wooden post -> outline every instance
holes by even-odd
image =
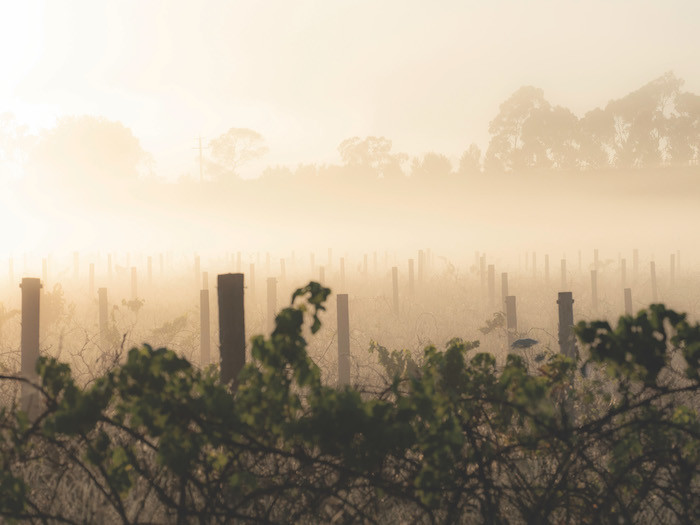
[[[350,384],[350,342],[348,294],[339,294],[337,297],[337,319],[338,341],[338,386],[342,387]]]
[[[504,272],[501,275],[501,297],[502,295],[501,306],[505,309],[506,299],[508,295],[508,273]]]
[[[99,326],[101,343],[105,348],[108,343],[108,307],[107,288],[98,288],[98,293]]]
[[[598,301],[597,278],[597,270],[593,269],[595,270],[591,270],[591,306],[594,311],[598,309]]]
[[[485,287],[487,282],[487,272],[485,255],[480,255],[479,270],[480,274],[481,292],[483,293]]]
[[[638,278],[639,262],[639,258],[638,249],[634,249],[633,252],[633,279],[636,281]]]
[[[561,279],[560,286],[562,290],[566,289],[567,287],[567,274],[566,263],[566,259],[561,259]]]
[[[255,302],[256,297],[255,274],[255,263],[250,263],[249,280],[249,291],[251,299]]]
[[[217,283],[219,319],[221,378],[225,384],[231,385],[234,391],[237,386],[237,377],[245,363],[245,345],[244,300],[244,277],[242,273],[217,275]]]
[[[545,282],[548,286],[549,284],[549,255],[545,253],[545,260],[544,264],[545,264],[544,270],[545,274]]]
[[[670,288],[673,288],[675,285],[675,254],[671,254],[670,257]]]
[[[395,265],[392,269],[392,279],[393,301],[393,310],[395,315],[398,316],[399,314],[399,302],[398,279],[398,269]]]
[[[413,299],[415,291],[414,274],[414,259],[408,259],[408,289],[409,297]]]
[[[516,296],[506,296],[505,300],[506,316],[507,340],[509,352],[512,344],[515,340],[517,335],[517,325],[516,302]]]
[[[559,339],[560,353],[571,358],[576,358],[575,338],[573,331],[574,320],[573,317],[573,305],[574,301],[572,297],[572,292],[559,292],[557,304],[559,305]]]
[[[492,310],[495,306],[495,266],[491,263],[488,267],[488,285],[489,305]]]
[[[131,298],[132,300],[137,298],[137,271],[136,267],[131,267]]]
[[[202,289],[200,292],[200,366],[205,367],[209,365],[211,361],[210,350],[210,314],[209,293],[209,289]]]
[[[632,299],[631,292],[631,288],[625,288],[624,291],[624,297],[625,315],[632,316],[633,314]]]
[[[22,291],[21,332],[21,375],[34,384],[38,383],[38,375],[36,371],[36,363],[39,357],[40,305],[40,296],[41,284],[39,278],[23,278],[20,287]],[[21,383],[21,408],[32,419],[37,416],[40,408],[39,392],[32,386],[26,383]]]
[[[267,331],[271,334],[275,328],[275,320],[277,305],[277,288],[276,290],[277,280],[273,277],[268,277],[266,283],[267,281]]]
[[[621,284],[623,289],[627,287],[626,264],[626,259],[622,258],[624,259],[621,259],[620,269],[621,275],[620,274]]]
[[[418,256],[418,287],[422,290],[425,273],[425,256],[423,251],[419,249]]]
[[[651,261],[650,263],[651,281],[652,303],[658,303],[658,292],[656,275],[655,266],[655,261]]]

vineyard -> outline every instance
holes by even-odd
[[[457,263],[425,249],[401,260],[393,253],[325,254],[232,253],[218,257],[128,254],[86,255],[24,262],[23,275],[35,268],[42,278],[20,278],[16,260],[9,260],[0,316],[0,346],[3,368],[1,513],[7,518],[43,522],[203,523],[372,522],[596,523],[645,522],[694,523],[700,515],[700,427],[698,423],[700,338],[697,316],[698,278],[678,251],[658,263],[637,250],[616,260],[595,251],[567,259],[531,252],[507,259],[476,252]]]

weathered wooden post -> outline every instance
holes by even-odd
[[[397,317],[399,314],[399,301],[398,278],[398,269],[395,265],[392,269],[392,272],[393,308],[394,313]]]
[[[502,295],[501,305],[504,309],[505,308],[505,304],[506,298],[508,295],[508,273],[504,272],[502,272],[501,277],[501,297]]]
[[[575,339],[573,329],[574,324],[573,313],[573,305],[574,301],[572,297],[572,292],[559,292],[557,304],[559,305],[559,337],[560,353],[571,358],[576,358],[576,352]]]
[[[340,287],[343,292],[347,291],[346,290],[346,286],[345,265],[345,258],[341,256],[340,261],[340,279],[341,283]]]
[[[633,313],[632,301],[631,288],[625,288],[624,291],[624,299],[625,315],[631,316]]]
[[[675,261],[675,254],[671,254],[670,257],[670,288],[673,288],[675,285],[675,270],[676,266]]]
[[[651,261],[650,263],[651,281],[652,300],[653,304],[658,302],[658,294],[657,281],[655,267],[655,261]]]
[[[73,278],[75,282],[78,282],[79,278],[79,252],[75,251],[73,254],[73,261],[74,269]]]
[[[638,278],[639,262],[639,258],[638,249],[634,249],[633,252],[633,279],[636,281]]]
[[[423,251],[419,249],[418,256],[418,285],[422,293],[424,277],[425,277],[425,256]]]
[[[482,294],[486,286],[487,280],[487,271],[485,255],[480,255],[479,268],[480,276],[481,290]]]
[[[350,342],[348,294],[337,294],[337,319],[338,341],[338,386],[342,387],[350,384]]]
[[[567,288],[567,276],[566,259],[561,259],[561,275],[560,286],[562,290]]]
[[[511,346],[517,337],[517,325],[516,302],[516,296],[506,296],[505,300],[506,316],[507,339],[508,349],[510,352]]]
[[[39,357],[40,307],[40,296],[41,284],[39,278],[23,278],[20,287],[22,291],[21,332],[21,376],[34,384],[38,383],[38,375],[36,371],[36,363]],[[40,408],[39,392],[31,385],[23,382],[20,389],[21,409],[32,419],[37,416]]]
[[[210,313],[209,292],[208,288],[200,289],[200,366],[205,367],[209,365],[211,361],[210,350],[211,333],[210,320]]]
[[[135,267],[131,267],[131,298],[132,300],[137,298],[137,268]]]
[[[95,274],[95,264],[90,262],[89,267],[89,295],[91,298],[94,296]]]
[[[108,343],[108,307],[107,288],[98,288],[98,302],[99,320],[100,340],[103,347],[106,347]]]
[[[147,282],[149,287],[151,287],[153,283],[153,271],[152,256],[148,256],[147,259]]]
[[[488,267],[488,285],[489,305],[492,310],[495,306],[495,266],[491,263]]]
[[[549,255],[545,254],[544,268],[545,276],[545,282],[548,286],[549,284]]]
[[[620,268],[620,272],[621,286],[623,289],[626,288],[627,284],[626,267],[626,260],[624,257],[622,260],[621,258]]]
[[[597,270],[593,269],[595,270],[591,270],[591,304],[594,311],[598,309],[598,301],[597,278]]]
[[[234,391],[237,386],[237,377],[245,363],[245,334],[244,311],[244,277],[242,273],[217,275],[217,283],[219,319],[221,378],[225,384],[231,385]]]
[[[275,328],[275,320],[277,305],[277,280],[273,277],[268,277],[266,283],[267,281],[267,331],[271,334]]]
[[[414,259],[408,259],[408,288],[409,298],[413,298],[415,293],[414,272]]]

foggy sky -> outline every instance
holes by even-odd
[[[36,127],[51,127],[57,115],[99,114],[123,122],[155,157],[157,175],[174,180],[186,172],[197,172],[194,148],[199,133],[208,141],[234,126],[255,129],[265,137],[271,152],[258,163],[249,165],[249,173],[259,173],[264,165],[338,162],[337,145],[348,136],[383,135],[394,141],[394,150],[416,155],[433,150],[456,159],[472,141],[486,149],[488,122],[498,113],[498,105],[522,84],[542,87],[549,102],[566,106],[579,114],[622,96],[671,69],[686,82],[684,90],[700,93],[700,70],[698,66],[700,3],[693,1],[491,1],[487,2],[329,1],[159,1],[100,2],[88,1],[3,1],[0,22],[0,112],[12,111],[20,121]]]

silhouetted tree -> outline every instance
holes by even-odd
[[[491,139],[486,153],[485,166],[488,170],[503,171],[510,171],[527,166],[523,154],[523,128],[526,122],[535,110],[549,107],[549,103],[545,100],[541,89],[530,86],[524,86],[519,89],[508,99],[500,105],[498,115],[490,122],[489,129]]]
[[[139,175],[147,172],[153,164],[151,156],[143,150],[138,140],[127,127],[120,122],[94,116],[61,117],[55,127],[42,133],[39,138],[36,147],[32,149],[29,159],[32,175],[39,178],[42,182],[53,181],[58,182],[65,187],[70,187],[71,183],[78,184],[82,187],[93,185],[99,187],[136,179]]]
[[[449,159],[444,155],[433,152],[424,154],[423,159],[414,158],[412,163],[411,176],[417,178],[427,177],[432,178],[449,176],[452,171],[452,165]]]
[[[216,180],[230,180],[238,177],[240,167],[252,160],[260,157],[267,153],[268,149],[264,142],[264,137],[254,130],[244,128],[232,128],[219,137],[210,141],[209,159],[207,163],[207,170]]]
[[[384,137],[367,136],[363,139],[359,137],[348,138],[339,145],[338,150],[344,165],[357,173],[362,173],[370,175],[390,178],[404,174],[400,166],[407,158],[404,154],[391,152],[392,146],[392,141]]]
[[[469,175],[481,172],[481,149],[474,143],[472,143],[467,150],[465,150],[460,158],[458,173],[461,175]]]

